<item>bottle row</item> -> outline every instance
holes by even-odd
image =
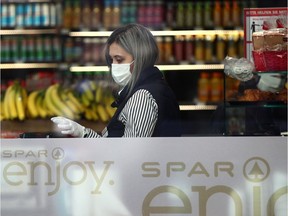
[[[105,65],[105,60],[103,50],[107,37],[87,38],[72,38],[68,37],[62,42],[60,38],[55,36],[35,36],[31,37],[11,36],[3,36],[1,40],[1,58],[2,62],[47,62],[51,61],[58,62],[63,61],[68,63],[87,64],[91,64]],[[159,49],[159,56],[158,63],[164,64],[195,63],[195,62],[218,63],[222,62],[227,55],[233,57],[239,57],[243,56],[243,34],[232,34],[230,35],[205,35],[169,36],[157,36],[156,39]]]
[[[223,91],[223,73],[219,72],[201,72],[198,80],[197,93],[197,98],[198,102],[202,103],[213,102],[211,103],[223,101],[224,96]]]
[[[47,2],[37,3],[38,2],[33,3],[29,3],[25,2],[26,3],[3,3],[1,6],[1,28],[33,28],[56,27],[61,25],[61,17],[62,9],[60,3]]]
[[[123,0],[117,0],[91,1],[87,0],[83,1],[73,0],[75,1],[65,0],[63,6],[63,27],[67,29],[103,29],[110,30],[118,26],[129,23],[139,23],[153,29],[162,29],[166,28],[179,29],[210,28],[220,27],[229,28],[236,28],[242,26],[243,14],[243,8],[252,5],[251,1],[227,0],[221,0],[213,1],[209,0],[203,1],[179,1],[149,0],[145,1]]]
[[[32,37],[12,36],[2,36],[1,41],[1,60],[3,63],[8,62],[52,62],[50,61],[56,62],[61,61],[62,57],[62,53],[60,39],[55,36],[36,36]]]
[[[179,29],[210,28],[236,28],[242,26],[243,14],[243,8],[247,7],[256,6],[255,3],[247,3],[251,1],[230,0],[204,1],[176,1],[150,0],[146,1],[114,0],[93,1],[89,0],[82,1],[76,0],[65,0],[54,2],[19,2],[15,3],[11,2],[2,3],[1,8],[1,28],[8,28],[54,27],[61,26],[66,29],[75,29],[110,30],[124,24],[137,22],[153,29],[162,29],[166,28]]]
[[[194,36],[190,35],[186,36],[157,36],[156,39],[159,49],[159,56],[158,63],[163,64],[195,63],[197,62],[216,63],[221,63],[227,55],[233,57],[243,57],[243,34],[235,34],[233,35],[198,35]],[[107,39],[105,36],[101,38],[68,38],[64,43],[64,61],[69,63],[74,62],[81,64],[93,63],[94,64],[105,64],[105,60],[103,51],[103,47]]]

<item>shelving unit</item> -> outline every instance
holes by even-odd
[[[57,25],[49,27],[50,26],[43,27],[39,26],[28,27],[2,28],[0,32],[1,36],[21,37],[25,38],[31,36],[54,36],[61,39],[61,60],[45,62],[46,61],[28,62],[19,61],[15,62],[0,62],[1,76],[4,77],[8,74],[18,74],[26,70],[32,71],[35,70],[44,70],[51,69],[59,74],[70,72],[72,76],[78,74],[84,75],[99,72],[103,73],[108,72],[108,68],[104,62],[85,62],[76,60],[68,61],[65,58],[65,40],[69,39],[73,40],[80,39],[80,40],[98,38],[108,38],[112,31],[106,30],[103,25],[97,30],[81,27],[76,30],[64,28],[64,23],[58,23]],[[215,71],[221,72],[224,68],[223,62],[219,61],[205,62],[205,60],[201,61],[190,61],[182,60],[184,61],[162,62],[157,65],[160,70],[169,76],[176,73],[186,75],[191,74],[194,79],[198,79],[198,74],[204,71],[212,74]],[[156,30],[151,27],[151,32],[155,37],[160,38],[170,37],[174,39],[179,36],[187,37],[210,36],[219,36],[228,38],[229,36],[236,35],[243,37],[243,30],[238,26],[234,29],[231,28],[227,30],[218,25],[212,29],[205,29],[205,27],[198,26],[194,29],[188,31],[186,26],[182,29],[176,28],[172,30],[167,26]],[[185,113],[203,111],[214,111],[217,107],[216,103],[195,102],[190,99],[186,101],[180,101],[180,110]],[[62,19],[65,15],[64,12],[66,1],[58,0],[29,0],[24,3],[26,4],[43,3],[54,4],[62,7]],[[2,129],[9,125],[13,125],[13,121],[8,121],[2,125]],[[3,3],[7,4],[14,3],[19,4],[24,2],[16,0]],[[37,119],[32,121],[27,120],[26,124],[33,124],[38,121]],[[196,84],[192,82],[191,88],[197,88]],[[24,122],[15,122],[16,126],[21,124]],[[172,1],[168,3],[175,4],[175,8],[177,3]],[[74,7],[74,1],[72,1],[70,6]],[[41,123],[43,120],[39,120]],[[211,1],[211,6],[213,2]]]

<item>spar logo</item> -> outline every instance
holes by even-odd
[[[78,186],[87,183],[88,180],[91,186],[90,194],[101,194],[104,183],[111,186],[115,184],[113,179],[108,179],[109,174],[114,161],[105,161],[101,162],[89,161],[73,161],[65,160],[66,154],[62,148],[58,147],[51,150],[50,152],[46,149],[35,150],[27,149],[3,150],[1,153],[2,171],[2,178],[6,185],[11,187],[30,186],[42,186],[47,187],[48,197],[56,194],[64,183],[74,186]]]
[[[258,157],[253,157],[245,162],[243,169],[243,173],[245,178],[249,181],[254,182],[261,182],[263,181],[269,176],[270,172],[270,167],[267,161],[262,158]]]
[[[288,189],[286,180],[285,186],[281,185],[280,188],[273,180],[273,185],[268,186],[274,190],[268,195],[268,199],[264,201],[263,196],[266,192],[266,188],[261,186],[261,183],[265,181],[269,176],[271,171],[269,163],[263,158],[259,157],[252,157],[244,162],[242,170],[242,176],[236,171],[234,163],[229,161],[218,161],[213,164],[208,166],[201,162],[196,162],[191,165],[184,162],[168,162],[164,165],[159,162],[144,162],[142,165],[142,177],[149,179],[164,178],[169,179],[178,175],[182,178],[189,177],[202,177],[199,179],[211,179],[212,186],[202,185],[198,185],[191,179],[192,184],[189,191],[181,189],[182,184],[174,185],[161,185],[152,189],[143,199],[142,210],[142,215],[147,216],[159,214],[193,215],[194,209],[198,207],[196,215],[206,216],[212,200],[221,195],[228,196],[232,201],[234,205],[230,206],[217,206],[220,208],[230,209],[231,213],[228,215],[243,216],[243,209],[253,209],[246,215],[257,216],[261,216],[265,215],[269,216],[280,215],[286,216],[287,212],[287,208],[286,203],[282,204],[282,200],[287,200],[287,193]],[[225,183],[217,185],[216,180],[219,176],[225,176],[231,182],[239,178],[247,182],[245,185],[246,188],[235,188],[225,185]],[[164,196],[173,198],[173,204],[167,201],[167,205],[162,203],[158,205],[157,200]],[[191,197],[198,196],[198,203],[192,203]],[[276,214],[276,208],[279,208],[280,204],[281,213]],[[287,173],[282,173],[282,179],[287,177]],[[279,181],[279,176],[272,176]],[[216,179],[215,180],[214,186],[212,178]],[[178,204],[174,205],[176,199]],[[251,203],[246,201],[251,199]]]

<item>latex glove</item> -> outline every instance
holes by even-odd
[[[271,92],[273,93],[278,92],[284,87],[285,83],[285,78],[281,77],[280,75],[267,73],[262,73],[264,74],[259,74],[260,78],[258,84],[257,83],[257,88],[262,91]]]
[[[57,124],[58,128],[62,129],[61,130],[61,133],[64,134],[82,138],[84,135],[84,133],[85,127],[67,118],[58,116],[59,117],[55,117],[51,118],[51,121],[56,124]]]

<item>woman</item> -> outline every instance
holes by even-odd
[[[55,117],[50,120],[57,124],[63,134],[68,134],[77,137],[97,138],[102,137],[149,137],[180,136],[179,109],[175,96],[165,81],[163,75],[155,65],[158,57],[158,48],[154,38],[150,31],[144,27],[138,24],[129,24],[113,31],[106,44],[105,55],[106,61],[110,69],[114,81],[122,87],[116,100],[111,106],[117,107],[116,112],[106,128],[100,134],[73,121],[62,117]]]

